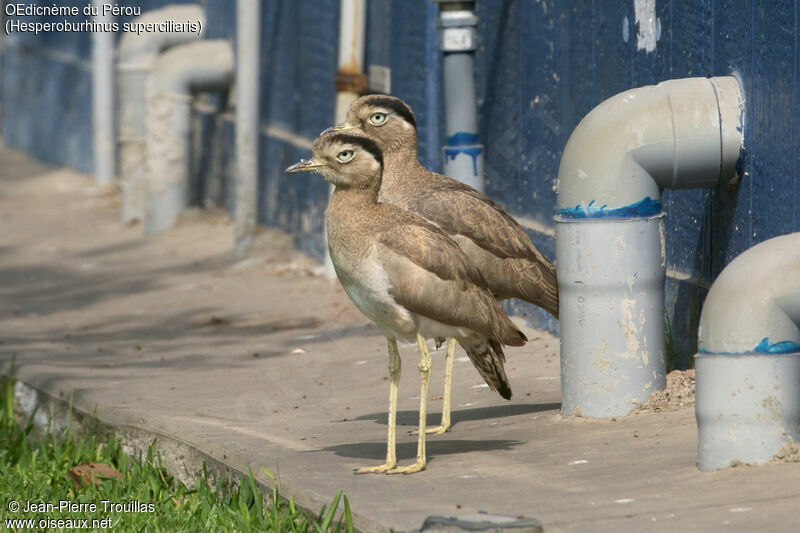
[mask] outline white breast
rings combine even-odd
[[[390,285],[382,264],[378,261],[376,252],[377,248],[374,244],[367,259],[356,262],[355,268],[345,271],[337,264],[337,258],[332,254],[332,259],[340,281],[346,293],[361,312],[378,325],[385,335],[401,340],[408,341],[414,340],[417,330],[417,325],[414,315],[404,308],[396,303],[389,293]]]

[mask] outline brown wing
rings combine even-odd
[[[454,180],[439,180],[433,189],[416,198],[415,205],[409,206],[411,211],[422,213],[449,234],[459,234],[468,237],[478,245],[500,258],[525,258],[541,262],[550,263],[535,247],[521,226],[503,209],[484,194]]]
[[[386,230],[378,236],[379,256],[389,278],[390,292],[399,304],[413,312],[448,325],[465,328],[485,336],[497,339],[500,343],[517,346],[524,344],[524,337],[500,308],[488,290],[482,276],[456,244],[436,227],[424,224],[400,224]]]
[[[541,306],[552,314],[558,317],[558,293],[555,268],[536,248],[520,225],[503,209],[482,193],[456,181],[439,177],[435,185],[410,203],[409,210],[420,214],[454,237],[487,280],[492,290],[501,298],[517,297]],[[465,247],[464,240],[470,241]]]

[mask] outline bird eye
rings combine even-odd
[[[341,162],[346,162],[352,159],[354,155],[354,154],[353,150],[344,150],[338,153],[337,155],[337,159]]]
[[[384,124],[387,119],[386,113],[381,112],[377,112],[372,114],[369,118],[370,122],[374,125],[378,126]]]

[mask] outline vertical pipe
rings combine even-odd
[[[93,91],[93,139],[95,182],[96,186],[103,187],[113,184],[115,173],[115,151],[113,94],[114,76],[114,33],[109,31],[97,31],[92,34],[93,49],[92,47],[93,65],[92,83]],[[113,15],[103,14],[102,0],[91,0],[95,11],[94,21],[102,26],[113,23]]]
[[[153,65],[162,51],[183,43],[199,40],[203,35],[206,24],[205,11],[200,5],[179,4],[146,11],[132,21],[144,28],[148,24],[157,25],[171,20],[180,21],[184,20],[196,22],[201,30],[197,33],[179,31],[165,32],[123,32],[120,36],[117,53],[116,80],[116,109],[119,167],[122,195],[122,219],[125,224],[144,219],[146,200],[146,138],[145,123],[146,107],[145,96],[147,84]]]
[[[363,73],[364,52],[365,46],[366,0],[340,0],[340,19],[338,69],[336,82],[337,94],[335,113],[335,123],[342,123],[346,121],[346,113],[351,103],[366,91],[367,78]]]
[[[260,83],[259,74],[261,35],[260,29],[261,17],[261,0],[237,0],[237,52],[236,108],[236,151],[237,173],[235,197],[235,235],[234,252],[236,256],[242,256],[250,244],[256,229],[257,219],[258,149],[260,111],[259,104]]]
[[[483,190],[484,147],[479,141],[478,130],[477,101],[474,74],[474,56],[477,45],[477,27],[478,19],[474,12],[474,2],[446,0],[437,0],[440,8],[439,27],[439,45],[444,55],[443,66],[447,142],[444,147],[444,173],[479,190]]]
[[[363,72],[365,41],[366,11],[366,0],[340,0],[340,15],[338,69],[336,79],[336,86],[337,94],[336,99],[334,123],[342,123],[346,121],[346,115],[350,104],[366,91],[367,85],[367,77]],[[335,274],[332,262],[326,246],[326,251],[324,263],[324,272],[326,277],[334,278]],[[329,194],[333,192],[332,185],[329,190]]]

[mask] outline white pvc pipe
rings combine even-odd
[[[260,121],[260,88],[261,0],[237,0],[237,27],[236,112],[236,160],[237,168],[234,217],[235,225],[235,236],[234,251],[236,256],[242,256],[251,242],[257,225],[257,204],[259,125]]]
[[[199,24],[198,32],[184,31],[186,26],[173,26],[174,31],[147,31],[123,33],[119,41],[118,62],[123,69],[144,68],[151,68],[156,58],[163,50],[193,40],[201,38],[204,34],[206,22],[205,11],[200,5],[190,4],[176,4],[145,12],[131,21],[137,27],[144,27],[148,25],[158,25],[170,21],[181,24],[190,22]]]
[[[191,104],[194,91],[223,89],[232,83],[234,62],[231,44],[225,40],[205,40],[185,44],[171,49],[161,55],[156,62],[148,84],[147,92],[146,139],[147,161],[145,229],[146,233],[154,233],[171,227],[179,214],[188,204],[188,176],[190,165]]]
[[[474,56],[478,42],[477,31],[478,17],[473,13],[474,2],[438,0],[440,13],[437,23],[439,27],[439,46],[444,55],[443,60],[443,70],[446,142],[443,148],[445,174],[482,191],[484,187],[484,148],[479,139],[476,89],[475,87]]]
[[[703,353],[717,353],[728,354],[764,352],[781,343],[793,344],[796,349],[791,351],[800,351],[800,232],[773,238],[752,247],[740,255],[727,266],[714,282],[705,301],[701,315],[698,334],[698,348]]]
[[[570,136],[561,159],[558,177],[558,208],[584,210],[624,208],[648,198],[660,202],[660,190],[716,186],[737,179],[736,167],[742,144],[743,102],[738,82],[732,77],[673,79],[672,80],[623,92],[601,103],[585,116]]]
[[[93,70],[92,74],[93,106],[92,110],[94,165],[95,184],[99,187],[106,187],[113,183],[115,176],[114,105],[113,97],[114,87],[114,33],[109,31],[97,31],[92,34],[92,58]],[[102,0],[93,0],[92,4],[98,14],[94,17],[94,21],[103,27],[110,26],[115,18],[109,14],[103,15]]]
[[[782,447],[800,441],[800,232],[768,239],[742,253],[727,266],[712,285],[703,307],[698,335],[700,352],[696,356],[696,412],[698,428],[698,466],[702,471],[728,467],[734,462],[756,464],[770,461]]]
[[[582,120],[569,138],[560,163],[556,224],[556,248],[560,301],[562,383],[562,416],[612,417],[626,414],[653,392],[665,386],[664,317],[665,238],[661,205],[661,189],[707,187],[736,180],[736,166],[742,146],[743,103],[737,80],[731,77],[674,80],[623,92],[601,103]]]
[[[200,5],[181,4],[148,11],[130,22],[141,25],[159,24],[171,21],[182,23],[189,21],[196,22],[200,29],[197,33],[186,31],[159,31],[135,33],[125,33],[121,36],[117,56],[117,139],[119,143],[119,152],[122,193],[122,220],[127,223],[143,218],[145,201],[145,167],[146,163],[145,146],[145,97],[147,80],[157,57],[163,51],[173,46],[200,39],[203,34],[206,23],[204,10]]]

